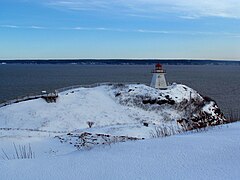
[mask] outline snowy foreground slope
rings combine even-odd
[[[42,156],[33,159],[21,160],[7,160],[9,161],[0,160],[0,173],[1,179],[21,179],[25,180],[40,179],[58,180],[63,179],[155,179],[239,179],[240,175],[240,122],[215,128],[205,132],[191,133],[157,139],[153,139],[131,142],[121,143],[110,146],[95,148],[89,151],[67,151],[65,146],[65,154],[59,155],[55,155],[50,153],[57,149],[64,149],[64,143],[60,147],[56,142],[40,141],[35,140],[32,146],[37,155],[43,150],[51,156],[47,158]],[[4,147],[2,142],[0,146]]]
[[[125,85],[119,84],[117,85],[106,85],[93,88],[80,88],[66,91],[60,93],[56,103],[48,103],[42,98],[14,104],[0,108],[0,179],[111,179],[238,179],[240,163],[240,124],[238,123],[212,128],[202,132],[187,132],[165,138],[151,139],[157,128],[162,127],[177,130],[215,125],[225,123],[225,118],[215,102],[209,98],[203,97],[192,89],[184,85],[172,85],[166,90],[158,90],[145,85],[137,84]],[[20,154],[19,145],[26,148],[30,145],[35,155],[35,159],[17,159],[14,144]],[[93,128],[89,128],[88,122],[93,122]]]

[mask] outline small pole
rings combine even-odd
[[[191,117],[191,102],[192,98],[191,95],[192,97],[192,92],[190,90],[190,94],[189,105],[189,120]]]

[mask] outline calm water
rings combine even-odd
[[[23,96],[30,94],[38,94],[43,90],[51,91],[58,88],[74,85],[83,84],[90,84],[98,82],[137,82],[149,84],[151,79],[151,71],[154,66],[148,65],[69,65],[48,65],[20,64],[12,65],[0,65],[0,101],[8,100]],[[215,99],[224,112],[227,113],[231,110],[240,112],[240,66],[224,65],[165,65],[164,67],[167,72],[167,81],[172,82],[183,83],[193,88],[203,95],[211,97]]]

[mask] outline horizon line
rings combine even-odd
[[[201,58],[25,58],[15,58],[11,59],[0,59],[0,61],[62,61],[66,60],[64,61],[70,60],[68,61],[75,60],[95,60],[93,61],[102,60],[144,60],[142,61],[147,60],[184,60],[201,61],[240,61],[240,59],[223,59]]]

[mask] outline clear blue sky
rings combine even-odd
[[[0,59],[63,58],[175,58],[218,59],[240,59],[240,0],[0,0]]]

